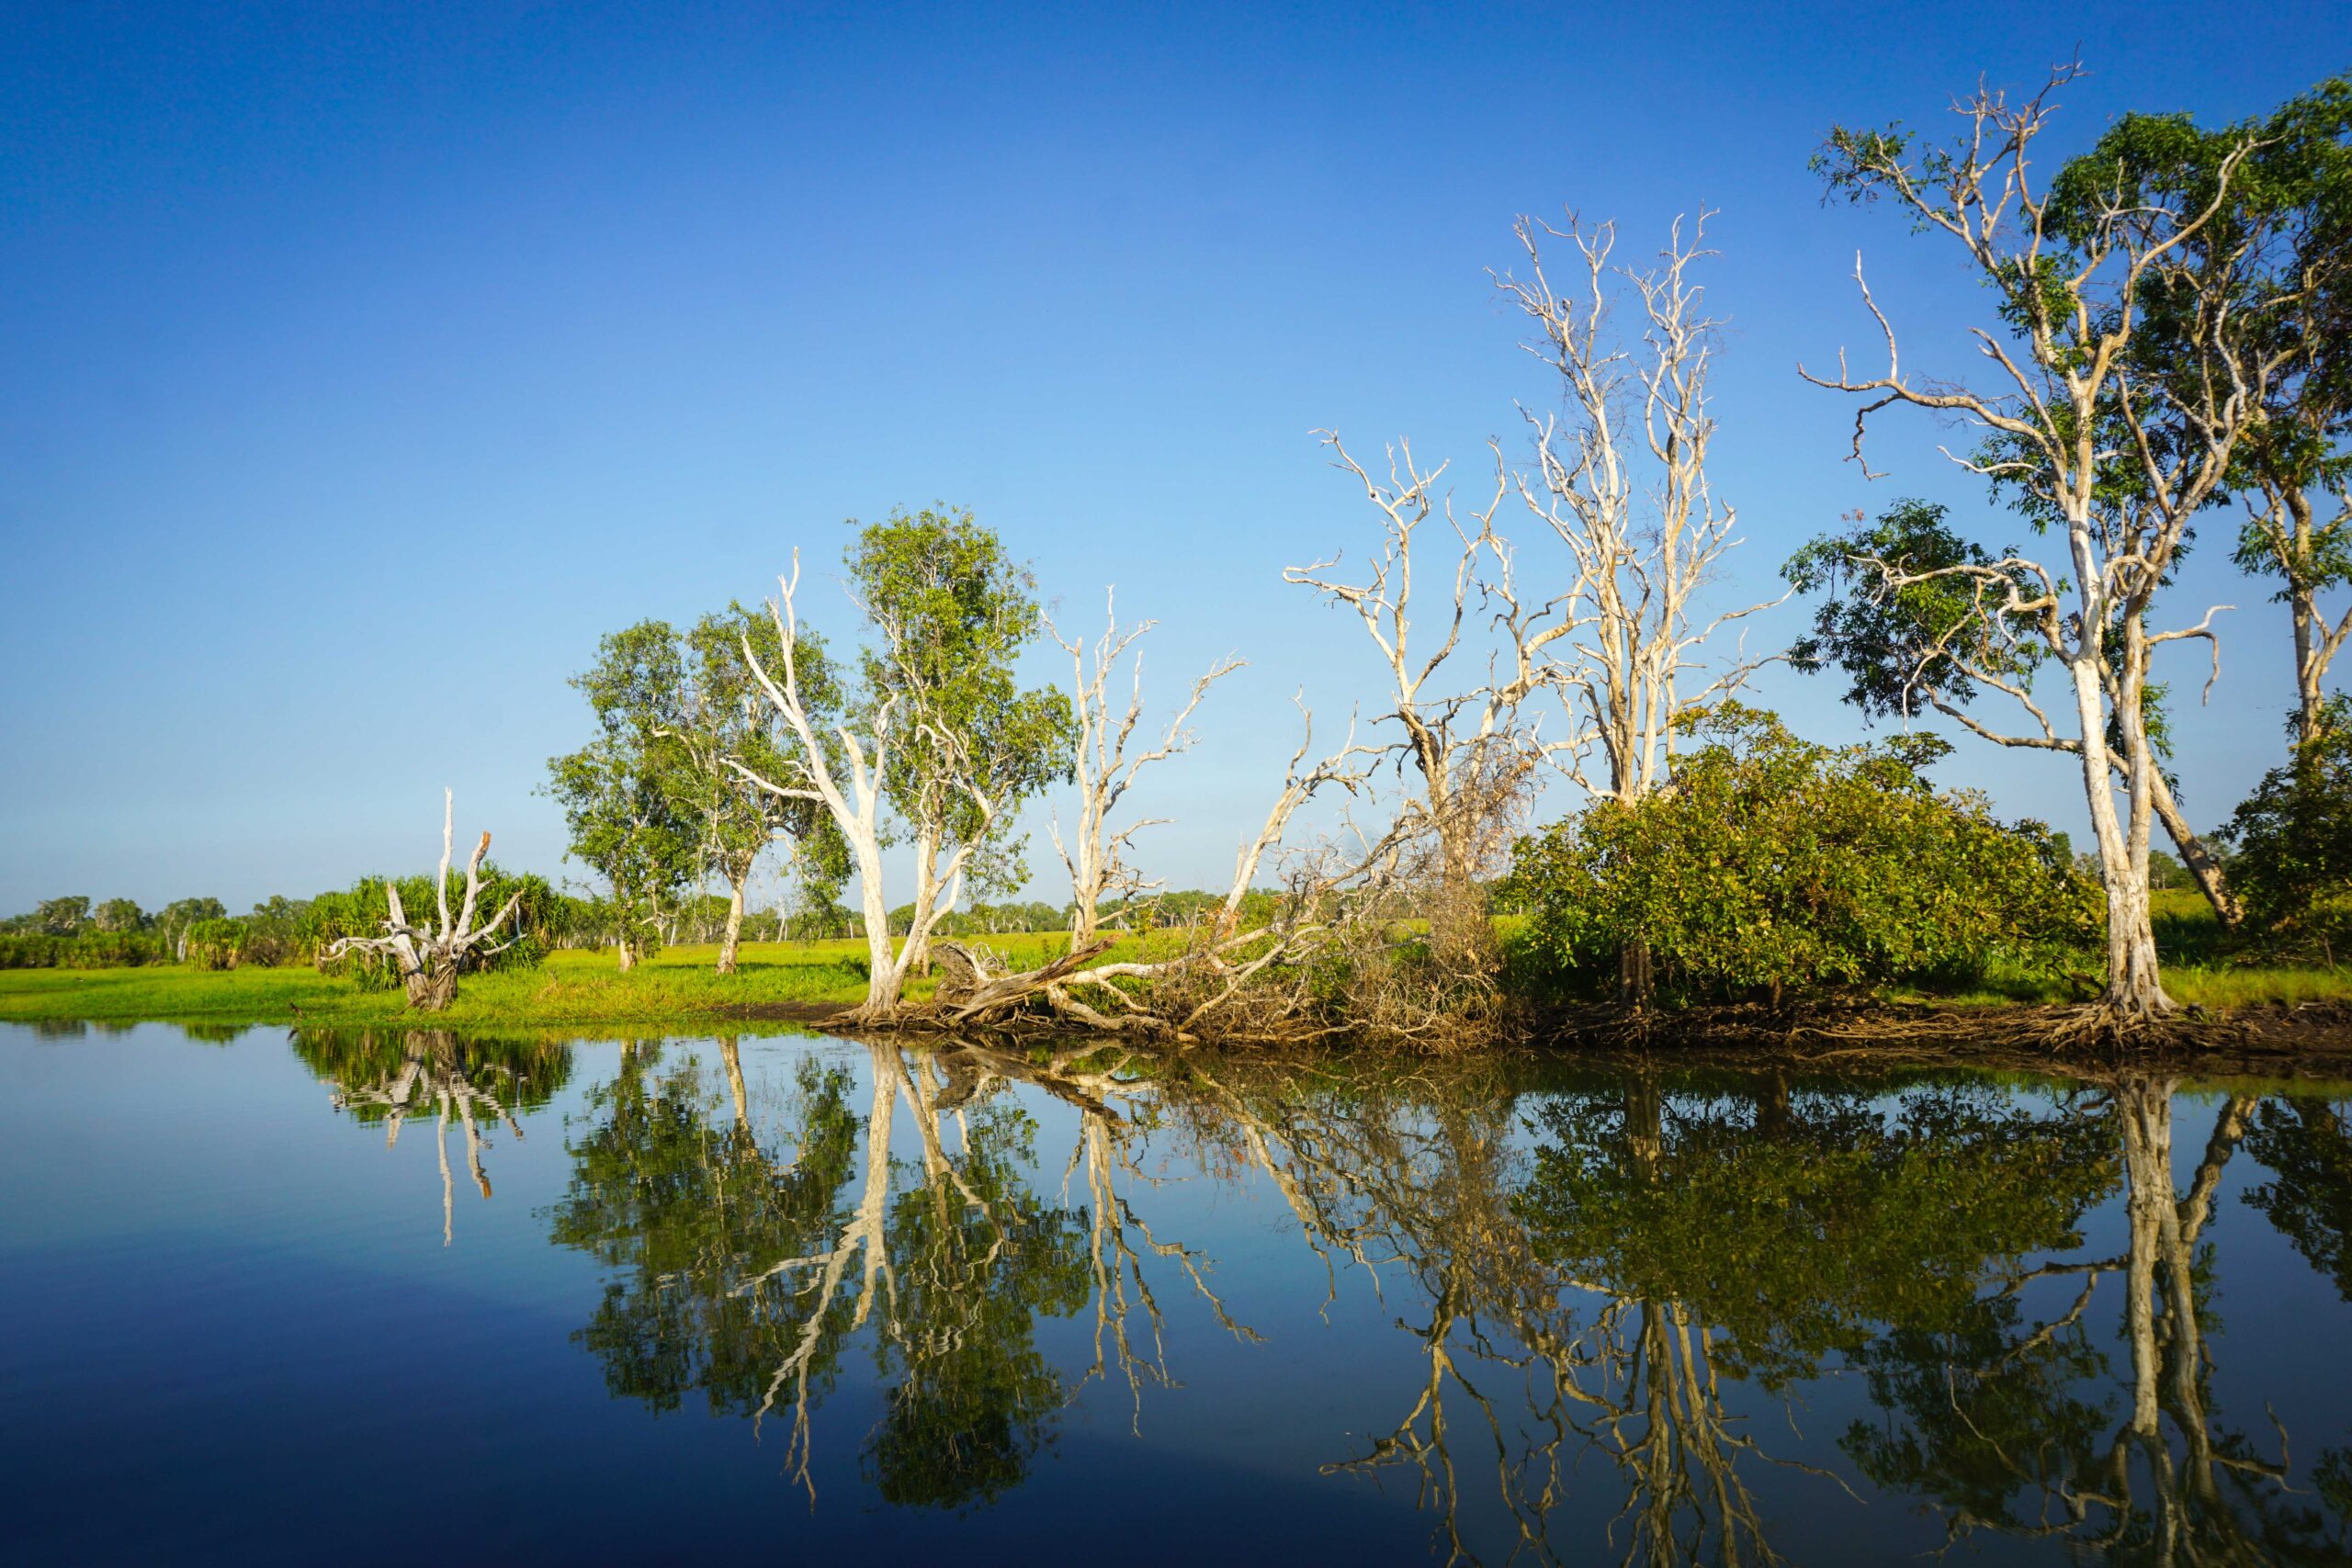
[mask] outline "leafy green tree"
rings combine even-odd
[[[1069,773],[1077,725],[1067,695],[1052,688],[1022,690],[1012,665],[1042,630],[1033,574],[966,510],[925,510],[863,527],[846,557],[852,592],[880,634],[860,655],[867,704],[899,704],[900,736],[883,770],[889,798],[908,825],[914,852],[914,916],[909,926],[910,964],[922,965],[931,928],[967,888],[978,897],[1019,887],[1026,879],[1022,840],[1009,832],[1018,805]]]
[[[2076,757],[2107,903],[2107,979],[2093,1022],[2119,1036],[2150,1027],[2177,1010],[2162,984],[2147,885],[2148,840],[2165,782],[2147,716],[2153,656],[2165,643],[2211,638],[2211,616],[2160,629],[2151,617],[2203,510],[2227,494],[2241,446],[2263,422],[2268,382],[2285,365],[2255,346],[2266,331],[2242,306],[2262,265],[2249,244],[2216,244],[2252,172],[2257,134],[2233,129],[2209,181],[2169,181],[2147,117],[2130,117],[2049,178],[2036,162],[2058,92],[2083,73],[2077,63],[2058,69],[2040,91],[2018,100],[1986,85],[1952,107],[1962,125],[1948,142],[1927,141],[1904,127],[1834,127],[1815,162],[1832,196],[1897,206],[1917,231],[1955,243],[1986,292],[1991,320],[1973,331],[1988,379],[1980,386],[1922,379],[1900,356],[1894,322],[1869,304],[1886,354],[1883,371],[1808,379],[1856,398],[1855,457],[1874,413],[1901,405],[1975,428],[1979,446],[1964,463],[2064,542],[2054,560],[2015,557],[1926,568],[1882,556],[1860,560],[1884,595],[1934,575],[1969,592],[1991,637],[2016,637],[2064,678],[2069,701],[2055,721],[2023,690],[2012,690],[2029,716],[2020,740]],[[2135,351],[2153,313],[2201,322],[2181,344],[2191,358],[2151,362]]]
[[[1504,897],[1529,913],[1524,943],[1557,976],[1609,963],[1631,940],[1648,943],[1664,989],[1687,999],[1895,980],[1978,974],[1990,960],[2044,961],[2084,942],[2095,927],[2095,892],[2064,859],[2040,823],[2001,824],[1981,795],[1934,790],[1922,771],[1948,749],[1933,736],[1903,737],[1881,746],[1833,749],[1799,740],[1769,714],[1725,703],[1684,729],[1706,741],[1679,763],[1675,789],[1632,801],[1602,800],[1521,844]]]
[[[175,957],[182,957],[181,942],[192,925],[199,921],[220,919],[226,916],[225,907],[216,897],[182,898],[169,904],[154,917],[156,928],[172,949]]]
[[[571,682],[588,700],[602,733],[582,750],[550,760],[548,793],[562,806],[571,832],[571,854],[603,875],[608,889],[607,908],[624,972],[659,940],[678,901],[701,867],[705,839],[694,812],[693,761],[675,735],[687,679],[679,640],[668,624],[650,619],[603,637],[595,662]]]
[[[35,916],[40,930],[51,935],[68,936],[76,934],[90,921],[92,901],[87,896],[73,896],[42,900],[37,905]]]
[[[2333,944],[2352,915],[2352,725],[2345,716],[2352,702],[2338,695],[2310,738],[2298,741],[2290,762],[2267,773],[2250,796],[2239,806],[2222,834],[2234,851],[2233,871],[2252,925],[2273,937],[2313,941],[2333,957]]]
[[[1871,720],[1912,718],[1924,712],[1939,713],[1982,739],[2005,747],[2078,752],[2078,746],[2030,698],[2035,676],[2050,664],[2047,647],[2035,636],[2031,617],[2007,607],[2033,597],[2030,578],[2014,547],[1995,555],[1954,530],[1943,505],[1905,498],[1870,523],[1854,513],[1845,530],[1813,538],[1783,565],[1783,576],[1799,592],[1822,596],[1811,630],[1790,647],[1791,667],[1809,674],[1834,669],[1849,683],[1843,698]],[[2222,877],[2220,860],[2189,827],[2161,767],[2150,780],[2152,807],[2225,926],[2236,924],[2240,911]],[[2018,700],[2033,722],[2020,733],[1996,728],[1971,711],[1975,699],[1989,693]],[[2167,751],[2161,707],[2143,701],[2141,720],[2159,755]],[[1898,569],[1892,578],[1863,563],[1889,562]],[[2112,722],[2105,731],[2111,751],[2122,739]]]
[[[132,932],[145,929],[151,919],[136,902],[128,898],[112,898],[99,904],[91,917],[92,922],[98,931],[112,933]]]
[[[2185,114],[2124,115],[2089,153],[2070,165],[2052,193],[2063,219],[2081,230],[2114,202],[2201,207],[2220,199],[2215,218],[2182,245],[2183,265],[2155,271],[2141,289],[2141,320],[2128,350],[2141,376],[2172,401],[2195,402],[2202,378],[2228,376],[2259,408],[2234,455],[2233,491],[2249,502],[2235,556],[2243,570],[2275,580],[2290,617],[2301,734],[2312,735],[2330,717],[2323,689],[2331,662],[2352,632],[2352,611],[2331,616],[2320,598],[2352,585],[2352,81],[2336,76],[2264,116],[2208,131]]]

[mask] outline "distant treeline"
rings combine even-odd
[[[276,896],[234,917],[217,897],[182,898],[151,912],[130,899],[69,896],[41,901],[30,911],[0,919],[0,968],[95,968],[176,963],[212,969],[321,963],[338,938],[381,934],[388,907],[385,877],[365,877],[348,888],[301,898]],[[493,909],[520,889],[518,941],[488,962],[492,969],[532,964],[550,950],[610,947],[616,939],[621,918],[610,900],[570,895],[532,874],[513,874],[485,866],[481,902]],[[1072,906],[1035,901],[974,904],[944,917],[934,931],[951,938],[1066,931],[1074,916]],[[864,919],[856,911],[836,906],[761,908],[747,915],[746,931],[755,940],[804,942],[865,936]],[[1187,889],[1105,906],[1104,923],[1117,929],[1159,929],[1194,921],[1221,903],[1221,895]],[[707,944],[719,941],[729,918],[729,898],[708,894],[687,897],[663,912],[660,933],[664,944]],[[403,906],[417,919],[435,907],[432,874],[422,873],[398,880]],[[911,922],[912,906],[891,910],[890,932],[903,937]],[[453,869],[448,883],[453,908],[462,894],[462,877]],[[379,978],[369,961],[360,958],[360,973]]]

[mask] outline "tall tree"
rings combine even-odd
[[[904,730],[884,773],[890,802],[907,825],[913,852],[915,919],[908,932],[906,963],[917,970],[926,964],[932,927],[967,888],[979,897],[1016,890],[1026,879],[1022,840],[1009,832],[1013,810],[1068,773],[1075,727],[1068,697],[1055,689],[1021,690],[1012,665],[1042,629],[1033,575],[967,510],[922,510],[864,527],[845,557],[852,596],[863,606],[876,635],[861,653],[867,700],[885,691],[902,705]]]
[[[2052,114],[2052,95],[2081,73],[2068,66],[2022,103],[1985,87],[1955,106],[1964,129],[1951,146],[1928,145],[1903,129],[1833,129],[1817,162],[1833,195],[1897,203],[1919,230],[1954,241],[1995,299],[1996,321],[1973,333],[1996,378],[1985,389],[1921,378],[1900,359],[1893,323],[1861,288],[1887,345],[1884,371],[1805,378],[1860,398],[1853,442],[1858,462],[1871,415],[1894,405],[1915,407],[1973,424],[1984,438],[1977,455],[1958,460],[2019,499],[2030,518],[2063,536],[2064,556],[2054,565],[2019,556],[1935,566],[1882,558],[1860,560],[1883,593],[1944,578],[1964,582],[1995,634],[2028,638],[2066,675],[2073,702],[2070,742],[2078,760],[2107,901],[2107,980],[2092,1025],[2121,1032],[2143,1027],[2176,1010],[2162,984],[2149,908],[2148,852],[2160,773],[2146,712],[2151,657],[2165,642],[2213,638],[2211,611],[2196,624],[2157,631],[2148,617],[2199,512],[2221,492],[2281,360],[2241,352],[2250,329],[2233,311],[2256,242],[2249,233],[2224,244],[2216,227],[2255,138],[2241,136],[2199,188],[2177,191],[2136,181],[2112,144],[2140,132],[2127,120],[2045,186],[2033,152]],[[2204,321],[2194,348],[2206,375],[2150,374],[2131,351],[2153,299]]]
[[[1951,719],[1974,735],[2004,747],[2079,753],[2080,739],[2056,725],[2032,694],[2033,675],[2048,663],[2047,649],[2025,617],[1984,604],[1978,589],[2013,549],[1992,553],[1952,528],[1946,507],[1906,498],[1868,524],[1856,513],[1844,531],[1814,538],[1785,564],[1782,572],[1797,592],[1822,594],[1812,630],[1789,649],[1792,666],[1809,674],[1835,666],[1849,682],[1845,699],[1870,718],[1912,718],[1927,708]],[[2188,824],[2161,764],[2148,780],[2152,806],[2194,880],[2225,926],[2236,926],[2242,915],[2218,854]],[[2030,728],[2020,732],[1995,727],[1968,711],[1976,698],[1988,693],[2012,699],[2028,716]],[[1849,568],[1856,561],[1901,561],[1911,581],[1893,590]],[[2159,765],[2166,750],[2160,709],[2149,704],[2143,714]],[[2110,724],[2109,763],[2121,766]],[[2030,584],[2012,572],[2018,594],[2030,593]]]
[[[1005,835],[1012,809],[1066,768],[1071,723],[1067,697],[1053,690],[1022,692],[1012,672],[1012,659],[1036,635],[1037,613],[1028,575],[967,513],[925,512],[865,527],[848,553],[852,594],[866,620],[870,640],[860,660],[864,691],[831,733],[801,667],[810,634],[798,621],[798,551],[768,609],[777,637],[767,658],[744,639],[745,655],[763,691],[798,743],[801,777],[772,779],[739,760],[729,764],[775,795],[820,802],[841,833],[860,882],[869,962],[868,993],[851,1017],[879,1022],[896,1016],[907,976],[923,958],[932,929],[963,893],[966,884],[1017,883],[1018,845]],[[913,841],[916,886],[909,934],[894,951],[882,853],[888,829],[885,807],[897,810]]]

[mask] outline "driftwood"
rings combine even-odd
[[[482,865],[492,837],[483,830],[468,863],[462,906],[453,919],[448,902],[448,876],[453,852],[453,793],[445,789],[444,850],[436,877],[437,920],[428,928],[413,925],[404,910],[396,880],[387,878],[388,916],[384,936],[339,938],[326,952],[322,962],[334,962],[354,953],[370,953],[390,958],[399,973],[411,1007],[429,1011],[445,1010],[455,997],[458,970],[467,957],[486,958],[513,945],[521,932],[492,947],[480,945],[503,927],[518,909],[523,893],[518,889],[494,917],[479,925],[475,924]]]

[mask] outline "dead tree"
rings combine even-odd
[[[1419,840],[1434,847],[1428,899],[1432,949],[1447,963],[1466,970],[1482,967],[1492,933],[1476,883],[1510,840],[1511,805],[1525,796],[1539,763],[1574,747],[1575,737],[1541,739],[1521,708],[1555,676],[1552,645],[1576,630],[1571,594],[1522,603],[1513,581],[1511,547],[1493,528],[1508,486],[1498,464],[1493,493],[1466,524],[1456,518],[1451,493],[1441,488],[1446,464],[1422,471],[1404,441],[1390,448],[1386,479],[1374,478],[1329,431],[1320,434],[1337,467],[1355,477],[1382,518],[1382,547],[1357,581],[1337,576],[1338,555],[1283,571],[1285,581],[1309,587],[1356,615],[1387,669],[1389,709],[1379,717],[1402,732],[1385,750],[1400,775],[1409,762],[1420,788],[1403,801],[1396,826],[1400,840]],[[1449,601],[1439,602],[1435,647],[1413,641],[1415,537],[1435,517],[1454,536]],[[1456,663],[1470,665],[1481,650],[1487,655],[1484,671],[1466,677]]]
[[[1521,409],[1532,434],[1537,474],[1513,480],[1523,503],[1569,552],[1573,634],[1553,676],[1571,716],[1564,771],[1592,797],[1633,801],[1665,782],[1678,720],[1739,689],[1762,661],[1737,657],[1713,671],[1699,655],[1721,629],[1781,602],[1766,601],[1701,617],[1695,602],[1737,539],[1736,509],[1716,500],[1706,466],[1715,424],[1708,389],[1719,321],[1705,314],[1691,265],[1713,253],[1702,249],[1707,214],[1702,211],[1686,244],[1678,220],[1655,268],[1645,272],[1611,266],[1614,225],[1554,227],[1522,217],[1514,229],[1527,257],[1527,276],[1498,276],[1496,286],[1540,329],[1540,339],[1524,346],[1559,376],[1566,417]],[[1651,991],[1647,949],[1636,942],[1621,953],[1621,999],[1640,1006]],[[1543,263],[1544,240],[1568,240],[1580,258],[1572,288],[1555,290]],[[1642,339],[1637,347],[1610,331],[1611,310],[1629,295],[1640,305]],[[1601,767],[1586,766],[1596,745]]]
[[[1574,638],[1555,677],[1583,744],[1567,748],[1569,775],[1594,797],[1634,799],[1664,781],[1678,718],[1737,689],[1762,660],[1737,660],[1710,678],[1697,678],[1699,651],[1716,631],[1781,602],[1759,602],[1699,620],[1693,604],[1737,539],[1736,509],[1716,500],[1706,469],[1714,424],[1708,385],[1720,321],[1702,313],[1702,289],[1689,277],[1692,264],[1713,254],[1701,248],[1707,213],[1702,212],[1686,244],[1678,220],[1655,269],[1611,268],[1614,225],[1554,227],[1522,217],[1514,229],[1528,259],[1527,276],[1498,276],[1496,286],[1538,326],[1542,339],[1524,346],[1559,375],[1568,418],[1521,409],[1534,438],[1535,482],[1519,475],[1514,485],[1525,505],[1566,547],[1573,561]],[[1574,288],[1556,291],[1544,268],[1541,246],[1546,238],[1570,241],[1581,260]],[[1641,306],[1643,342],[1634,348],[1609,331],[1612,308],[1629,292]],[[1585,766],[1589,744],[1598,743],[1602,769]]]
[[[948,992],[924,1021],[959,1032],[1076,1024],[1118,1038],[1192,1043],[1210,1039],[1238,1043],[1298,1041],[1354,1027],[1353,1021],[1331,1021],[1311,979],[1313,968],[1368,912],[1377,919],[1399,861],[1394,836],[1359,841],[1351,852],[1297,855],[1271,919],[1252,927],[1242,919],[1247,896],[1271,858],[1281,854],[1294,815],[1320,791],[1335,786],[1353,795],[1364,786],[1380,750],[1347,743],[1311,765],[1311,716],[1280,792],[1258,834],[1238,852],[1233,883],[1216,916],[1193,931],[1164,933],[1160,951],[1117,962],[1095,963],[1112,944],[1101,937],[1035,969],[1012,973],[959,950]]]
[[[1099,641],[1067,640],[1048,620],[1049,634],[1072,660],[1077,721],[1073,775],[1079,790],[1078,823],[1066,840],[1057,819],[1052,829],[1053,840],[1071,880],[1074,906],[1069,947],[1073,953],[1094,942],[1105,899],[1130,900],[1159,885],[1146,880],[1125,859],[1135,833],[1170,818],[1143,818],[1114,830],[1109,820],[1143,767],[1189,750],[1196,737],[1183,727],[1215,682],[1242,666],[1243,660],[1228,655],[1198,679],[1154,748],[1129,756],[1128,749],[1143,714],[1141,651],[1134,655],[1129,697],[1124,711],[1114,714],[1108,688],[1121,657],[1157,623],[1148,620],[1123,628],[1117,624],[1113,592],[1106,591],[1106,628]]]
[[[504,942],[483,947],[515,915],[524,894],[518,889],[493,918],[476,924],[481,867],[492,837],[484,829],[468,863],[461,907],[453,919],[448,897],[449,871],[453,853],[453,792],[445,790],[444,849],[435,880],[437,919],[429,927],[413,926],[403,908],[396,879],[386,879],[388,914],[382,937],[345,937],[333,943],[324,956],[331,963],[354,953],[368,953],[389,958],[396,967],[411,1007],[430,1011],[445,1010],[455,997],[458,972],[470,960],[477,963],[513,945],[521,936],[519,928]]]
[[[2082,73],[2069,65],[2022,104],[1984,87],[1954,107],[1965,128],[1952,146],[1917,152],[1903,132],[1836,130],[1824,155],[1833,190],[1896,200],[1921,230],[1949,236],[1999,296],[2007,331],[1973,329],[1977,349],[1996,369],[1992,390],[1922,378],[1901,361],[1894,326],[1855,269],[1862,299],[1886,344],[1883,372],[1857,377],[1841,358],[1834,378],[1800,371],[1812,384],[1859,396],[1852,456],[1860,463],[1870,416],[1891,406],[1911,406],[1974,424],[1985,444],[1955,462],[2013,490],[2063,535],[2066,556],[2054,566],[2020,557],[1917,571],[1902,561],[1865,561],[1887,593],[1932,578],[1971,580],[1987,612],[2064,671],[2074,705],[2069,735],[2044,718],[2016,743],[2073,751],[2078,759],[2108,904],[2107,983],[2094,1017],[2099,1030],[2133,1032],[2176,1010],[2162,985],[2151,919],[2147,853],[2163,782],[2145,713],[2151,656],[2165,642],[2203,638],[2219,657],[2211,617],[2175,630],[2152,631],[2148,614],[2200,510],[2218,494],[2276,366],[2226,350],[2242,328],[2231,318],[2236,269],[2227,254],[2193,260],[2190,247],[2222,211],[2252,139],[2222,159],[2208,194],[2190,203],[2151,193],[2117,194],[2094,211],[2057,211],[2029,155],[2052,113],[2049,96]],[[2151,376],[2129,354],[2147,298],[2197,300],[2207,377]],[[2109,499],[2119,489],[2142,499],[2120,506]]]

